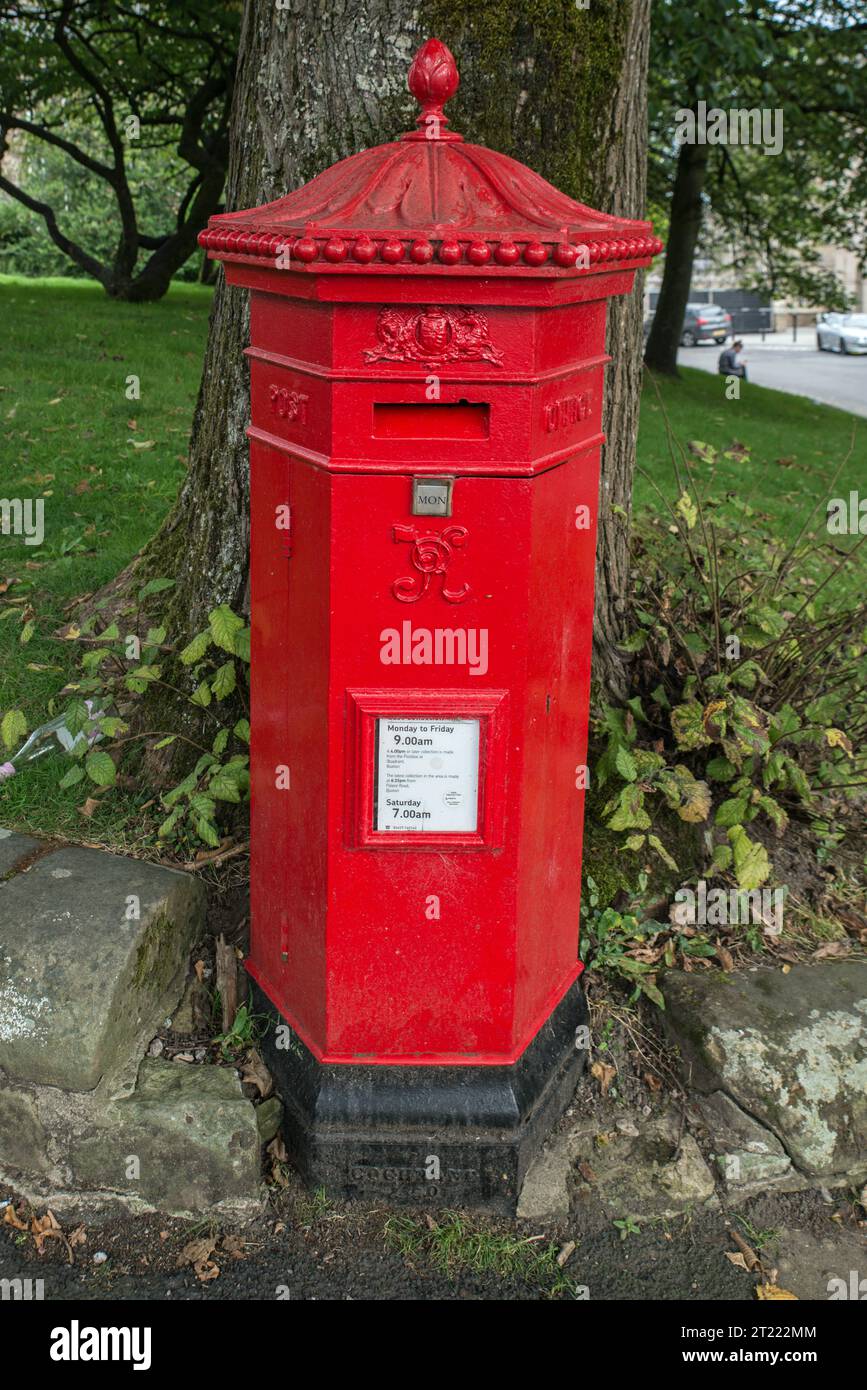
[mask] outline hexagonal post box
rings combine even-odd
[[[252,890],[250,970],[257,1008],[273,1016],[264,1048],[284,1099],[286,1144],[306,1179],[336,1194],[513,1209],[527,1165],[571,1094],[586,1044],[578,951],[581,854],[590,667],[607,299],[630,291],[635,273],[660,248],[648,223],[612,218],[574,202],[525,166],[452,133],[442,108],[459,84],[452,55],[430,39],[414,58],[408,85],[421,104],[417,131],[342,161],[274,204],[213,217],[200,242],[251,295]]]

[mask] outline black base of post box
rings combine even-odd
[[[323,1187],[330,1197],[385,1200],[392,1205],[481,1208],[513,1216],[526,1171],[569,1102],[588,1055],[586,1047],[576,1047],[576,1029],[588,1025],[588,1007],[579,981],[573,984],[521,1057],[511,1066],[441,1066],[321,1064],[282,1017],[263,991],[251,980],[253,1011],[270,1020],[260,1048],[284,1104],[283,1133],[288,1155],[309,1187]]]

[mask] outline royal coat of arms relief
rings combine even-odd
[[[408,310],[386,307],[379,312],[376,330],[376,345],[363,351],[366,362],[387,361],[417,363],[430,368],[452,362],[484,361],[497,366],[502,365],[503,354],[491,341],[486,315],[474,310],[429,306],[419,310]]]

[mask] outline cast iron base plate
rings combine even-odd
[[[587,1047],[576,1047],[576,1030],[588,1022],[588,1007],[579,981],[573,984],[517,1062],[509,1066],[402,1066],[320,1063],[293,1031],[260,988],[251,981],[253,1011],[271,1020],[261,1048],[284,1104],[283,1134],[288,1154],[309,1187],[323,1187],[330,1197],[384,1200],[390,1205],[482,1208],[513,1216],[528,1166],[568,1104],[587,1056]]]

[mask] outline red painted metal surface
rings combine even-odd
[[[416,56],[409,85],[422,104],[418,131],[341,163],[274,205],[215,217],[200,240],[224,263],[228,281],[251,290],[252,802],[252,943],[248,968],[318,1058],[343,1063],[504,1064],[519,1057],[577,975],[583,794],[576,773],[586,755],[607,298],[630,290],[634,273],[659,247],[648,224],[610,218],[579,205],[512,160],[463,142],[446,127],[441,107],[458,85],[451,54],[433,39]],[[390,720],[409,737],[459,721],[478,721],[478,785],[461,783],[460,829],[377,822],[379,746]],[[453,479],[449,515],[413,514],[413,479]],[[387,814],[417,816],[412,804],[394,800]]]

